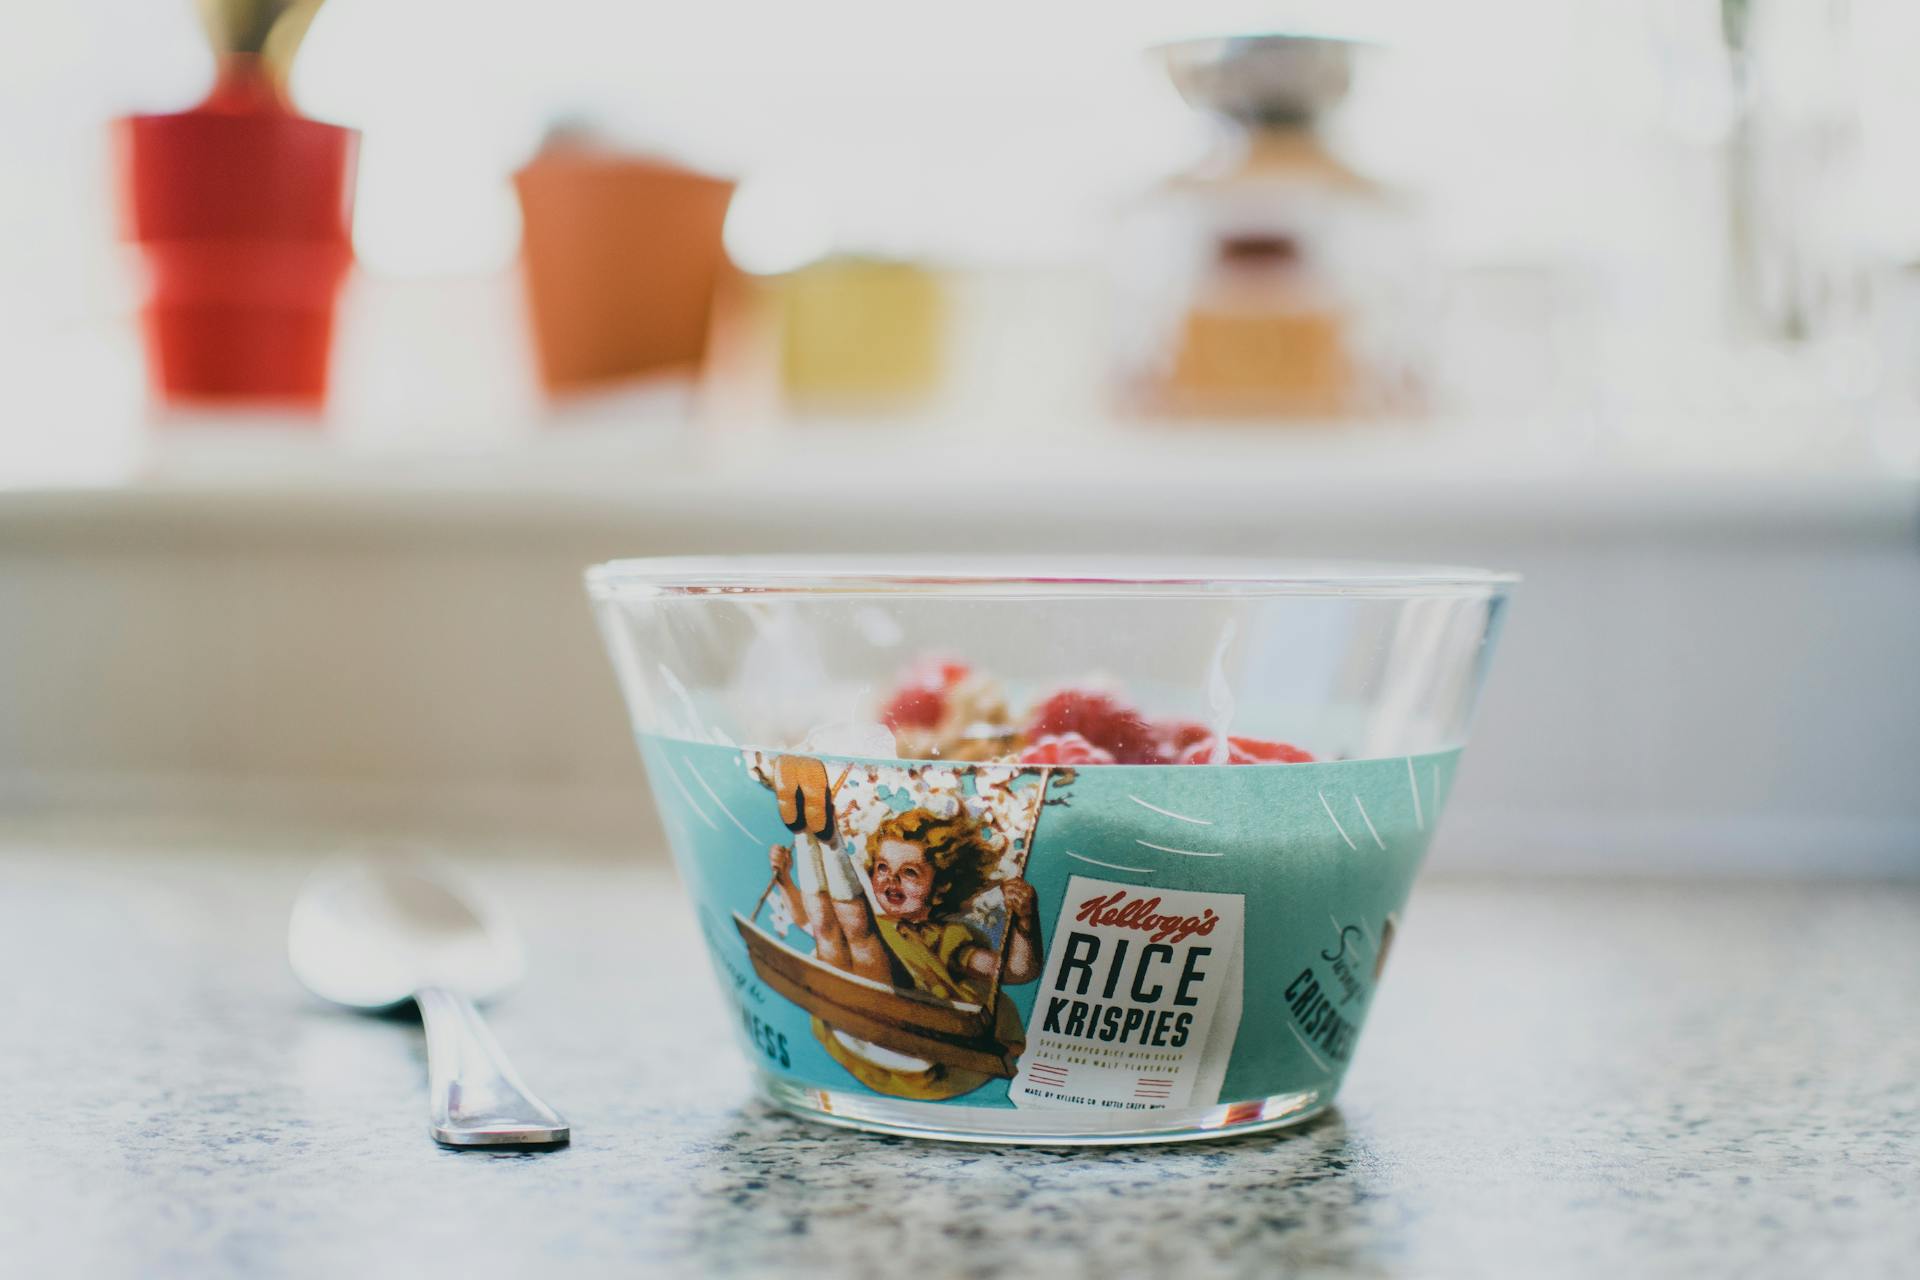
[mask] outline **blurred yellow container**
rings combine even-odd
[[[914,400],[931,393],[940,379],[946,327],[946,293],[937,272],[908,262],[835,256],[798,269],[779,281],[782,327],[782,363],[787,394],[797,402],[866,404]]]

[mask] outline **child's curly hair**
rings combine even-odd
[[[951,817],[940,817],[922,806],[886,817],[869,835],[865,844],[869,867],[877,856],[882,843],[891,840],[921,847],[934,870],[933,907],[959,906],[983,890],[999,857],[988,836],[979,823],[963,811]]]

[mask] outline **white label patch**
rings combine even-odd
[[[1027,1029],[1028,1044],[1009,1090],[1018,1107],[1150,1110],[1204,1106],[1217,1103],[1241,1014],[1243,896],[1154,888],[1075,876],[1070,877]]]

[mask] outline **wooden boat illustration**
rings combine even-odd
[[[997,1002],[1006,998],[996,990],[994,1009],[978,1004],[945,1001],[913,991],[906,991],[838,970],[784,944],[735,911],[734,920],[757,975],[767,986],[832,1027],[881,1047],[929,1061],[993,1076],[1012,1078],[1023,1043],[1005,1044],[994,1037]]]

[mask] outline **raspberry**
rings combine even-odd
[[[881,719],[890,729],[911,728],[933,728],[939,725],[945,713],[947,697],[939,689],[925,687],[909,687],[901,690],[892,697],[881,712]]]
[[[955,660],[927,657],[919,660],[905,672],[895,693],[882,710],[880,719],[890,728],[936,728],[943,722],[948,709],[947,694],[953,692],[972,672],[967,664]]]
[[[1106,765],[1116,763],[1111,753],[1091,743],[1080,734],[1070,732],[1040,738],[1029,745],[1018,756],[1018,763],[1027,764],[1070,765]]]
[[[1243,737],[1229,736],[1227,763],[1234,765],[1269,763],[1312,763],[1316,758],[1310,753],[1288,743]],[[1214,739],[1211,734],[1186,746],[1177,759],[1179,764],[1207,764],[1213,761]]]
[[[1025,732],[1033,740],[1054,735],[1077,734],[1113,756],[1116,763],[1133,764],[1165,763],[1166,757],[1153,727],[1136,711],[1108,695],[1078,690],[1064,690],[1049,697],[1034,709]]]
[[[1212,763],[1214,741],[1210,735],[1190,744],[1177,755],[1175,763],[1182,765],[1202,765]]]
[[[1164,753],[1169,758],[1177,759],[1186,749],[1195,743],[1212,738],[1212,732],[1206,725],[1190,721],[1167,721],[1156,725],[1156,732],[1160,739]]]

